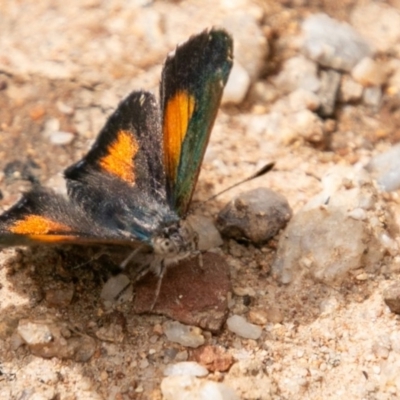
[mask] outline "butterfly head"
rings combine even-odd
[[[183,258],[188,257],[191,253],[196,252],[198,239],[197,234],[183,219],[179,221],[175,221],[163,227],[158,234],[154,235],[151,241],[154,252],[156,255],[173,262],[176,262]]]

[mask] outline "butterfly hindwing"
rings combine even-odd
[[[115,233],[100,226],[87,215],[80,208],[73,205],[64,197],[44,188],[40,188],[32,191],[24,195],[20,201],[0,216],[0,247],[5,246],[28,245],[36,242],[39,243],[56,244],[65,243],[97,243],[104,242],[109,243],[120,242],[121,240]]]
[[[227,81],[232,64],[233,41],[229,34],[221,29],[211,29],[193,37],[177,48],[175,52],[167,58],[163,70],[160,90],[164,152],[164,163],[166,175],[167,195],[170,205],[181,216],[185,214],[188,208],[197,179],[204,154],[221,99],[224,87]]]

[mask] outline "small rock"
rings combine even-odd
[[[257,340],[261,335],[263,329],[258,326],[250,323],[244,318],[238,315],[233,315],[227,319],[227,326],[228,330],[243,338]]]
[[[371,172],[377,180],[378,183],[384,191],[392,191],[396,190],[400,188],[400,144],[397,144],[385,152],[377,155],[373,157],[367,166],[367,170]]]
[[[42,133],[44,136],[48,137],[54,132],[56,132],[60,130],[60,123],[59,119],[55,118],[50,118],[45,121],[44,126]]]
[[[203,216],[192,214],[187,217],[186,220],[187,222],[198,235],[198,249],[201,251],[205,251],[221,246],[223,243],[221,236],[214,223],[212,219]]]
[[[314,113],[309,110],[304,110],[285,116],[281,117],[279,134],[283,143],[288,144],[298,140],[302,138],[307,141],[313,143],[322,143],[325,138],[324,122]]]
[[[251,81],[249,76],[246,70],[236,61],[233,66],[227,83],[224,89],[222,100],[222,104],[241,104],[245,98],[250,87]]]
[[[321,86],[318,92],[318,96],[320,100],[321,106],[320,104],[319,114],[324,117],[328,117],[332,116],[335,110],[335,106],[341,80],[341,76],[338,72],[331,70],[326,71],[321,71],[320,77],[321,81]]]
[[[0,340],[5,340],[10,337],[16,329],[18,325],[18,318],[14,317],[12,317],[4,312],[0,314]]]
[[[208,375],[208,370],[198,363],[193,361],[184,361],[186,362],[181,362],[173,364],[168,365],[164,370],[164,376],[193,376],[202,377]]]
[[[66,104],[60,100],[56,102],[56,106],[58,110],[62,113],[67,115],[71,115],[74,113],[74,109],[70,106]]]
[[[308,90],[301,88],[295,90],[286,96],[275,102],[271,108],[271,112],[278,112],[284,114],[289,114],[304,110],[309,110],[314,111],[318,109],[320,105],[320,100],[318,96],[314,93]]]
[[[71,143],[74,139],[75,135],[73,133],[69,132],[59,131],[58,131],[51,133],[49,136],[50,142],[55,145],[67,145]]]
[[[124,339],[125,336],[123,330],[123,326],[119,324],[115,323],[111,323],[98,329],[95,333],[96,337],[101,340],[116,343],[122,343]]]
[[[224,323],[228,313],[228,294],[231,289],[229,274],[229,267],[225,259],[220,255],[209,252],[202,255],[203,266],[199,267],[199,257],[183,260],[175,266],[169,267],[164,275],[159,295],[153,309],[151,308],[154,301],[154,297],[158,283],[158,278],[152,274],[148,274],[135,285],[136,293],[133,306],[136,313],[146,313],[151,312],[164,315],[188,325],[194,325],[213,332],[218,332]]]
[[[47,290],[45,293],[45,298],[50,307],[64,307],[68,306],[71,302],[74,294],[74,288],[73,284],[65,287],[54,289]]]
[[[217,346],[206,345],[198,349],[193,350],[192,353],[193,358],[199,363],[207,368],[207,370],[213,372],[217,371],[224,372],[230,368],[234,361],[233,356],[229,353],[223,347]]]
[[[253,309],[249,311],[248,316],[249,319],[251,323],[253,323],[257,325],[265,325],[268,321],[268,317],[267,313],[263,310],[257,309]]]
[[[170,341],[181,344],[183,346],[196,348],[204,344],[205,340],[200,328],[184,325],[176,321],[168,321],[163,325],[164,333]]]
[[[396,282],[384,290],[383,295],[384,300],[386,304],[390,309],[392,313],[400,314],[400,286],[399,282]]]
[[[279,242],[275,261],[271,270],[282,283],[288,283],[305,275],[317,281],[321,281],[329,285],[340,284],[350,271],[365,267],[369,274],[379,268],[384,253],[388,247],[392,246],[393,241],[382,239],[390,236],[385,230],[385,225],[390,226],[391,217],[385,210],[384,202],[378,200],[376,189],[367,173],[346,168],[339,169],[323,180],[325,190],[311,200],[292,218]],[[355,219],[351,216],[353,209],[364,209],[368,214],[368,218],[363,220]]]
[[[361,97],[363,92],[363,86],[357,82],[356,82],[348,75],[342,75],[342,81],[340,86],[339,97],[340,101],[345,102],[345,103],[358,101]]]
[[[239,400],[239,398],[232,389],[222,383],[215,382],[188,376],[171,376],[163,379],[161,383],[161,391],[163,396],[163,400],[188,400],[186,399],[197,400],[211,399],[220,400]]]
[[[305,38],[303,46],[307,55],[313,60],[324,66],[339,70],[349,71],[363,58],[371,54],[371,50],[368,44],[351,26],[346,23],[340,22],[331,18],[327,15],[322,13],[309,16],[303,23],[302,28]]]
[[[373,86],[381,86],[385,81],[386,77],[382,65],[378,65],[376,61],[375,61],[369,57],[365,57],[355,65],[351,72],[351,74],[355,81],[359,82],[362,86],[366,87]]]
[[[286,199],[281,195],[265,188],[260,188],[241,194],[225,206],[218,215],[217,222],[217,226],[223,235],[240,240],[246,240],[257,244],[264,243],[274,236],[286,225],[292,214],[290,207]]]
[[[269,48],[267,40],[261,28],[259,23],[251,13],[236,12],[236,13],[229,12],[222,24],[229,32],[235,32],[235,41],[234,48],[235,64],[238,62],[247,72],[251,82],[257,81],[264,67],[264,65],[269,53]]]
[[[17,331],[33,355],[44,358],[49,358],[56,357],[62,359],[72,359],[78,362],[86,362],[92,357],[96,349],[96,343],[92,338],[84,336],[65,338],[62,334],[62,330],[60,326],[49,320],[32,320],[24,319],[19,321]]]
[[[354,7],[353,11],[350,16],[351,22],[355,29],[363,35],[374,48],[374,50],[384,53],[388,52],[392,53],[398,44],[400,39],[400,13],[398,9],[379,2],[367,2],[362,5]]]
[[[274,85],[280,89],[283,93],[288,93],[300,88],[313,92],[317,92],[320,86],[320,81],[318,77],[318,69],[315,63],[301,55],[286,60],[280,73],[273,80]]]
[[[274,324],[278,323],[282,323],[284,319],[284,316],[281,310],[277,307],[271,306],[266,311],[267,319],[270,323],[274,323]]]
[[[382,97],[382,91],[381,87],[377,86],[373,86],[375,87],[368,87],[364,89],[363,96],[363,100],[364,104],[365,104],[372,107],[376,109],[378,109],[381,103]]]
[[[29,320],[20,320],[18,326],[17,331],[27,345],[45,345],[53,341],[53,336],[52,331],[49,325],[45,322],[40,321],[33,322]]]
[[[126,275],[121,273],[112,277],[107,280],[102,289],[100,296],[104,301],[106,306],[109,307],[117,302],[122,303],[127,301],[132,298],[133,290],[129,277]]]

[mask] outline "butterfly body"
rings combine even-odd
[[[110,117],[92,147],[84,158],[67,169],[65,175],[68,196],[64,197],[48,189],[39,187],[25,194],[20,201],[0,216],[0,246],[12,246],[44,243],[111,244],[148,247],[153,253],[154,259],[149,268],[156,273],[197,251],[197,235],[185,219],[225,84],[232,65],[232,39],[223,29],[211,29],[194,36],[169,55],[164,65],[160,87],[160,106],[153,94],[145,91],[135,91],[122,101],[116,110]]]

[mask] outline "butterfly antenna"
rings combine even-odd
[[[214,199],[224,193],[246,182],[250,181],[254,179],[262,176],[269,172],[273,168],[275,164],[274,162],[270,162],[262,167],[262,168],[252,175],[236,183],[231,186],[212,196],[203,202],[204,203],[208,202]]]

